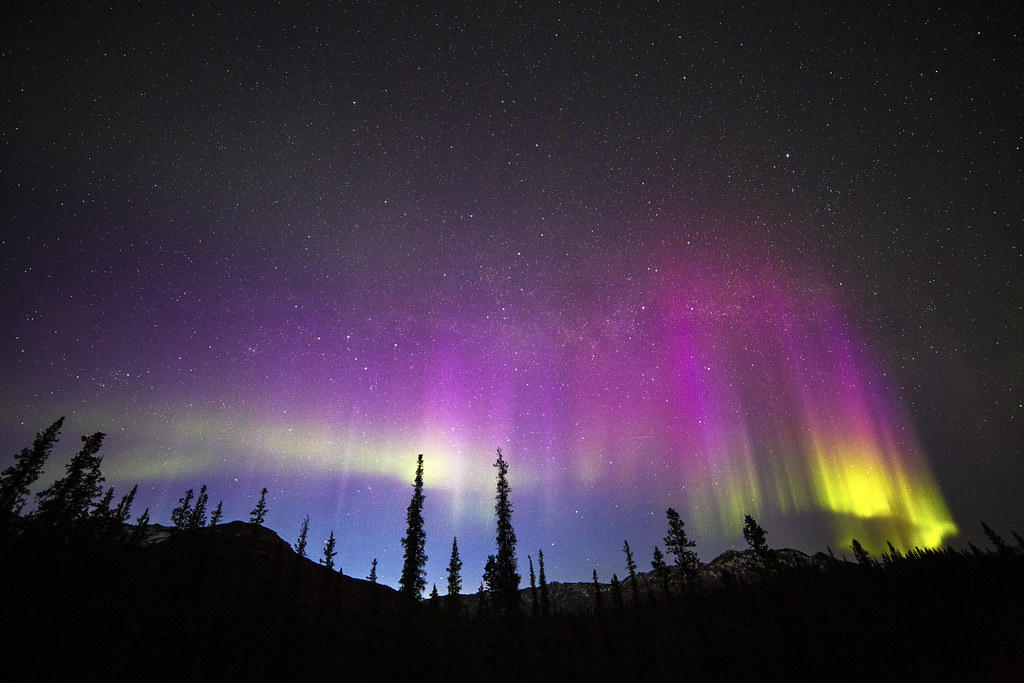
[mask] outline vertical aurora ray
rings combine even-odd
[[[661,342],[674,350],[674,390],[665,399],[675,417],[670,427],[682,477],[686,481],[691,517],[712,535],[735,534],[744,513],[786,515],[818,510],[830,519],[832,542],[845,546],[853,536],[874,548],[883,548],[886,539],[903,546],[935,546],[957,530],[926,463],[908,416],[886,387],[850,323],[841,320],[839,305],[821,283],[798,281],[778,275],[771,267],[755,266],[724,273],[692,268],[673,274],[659,304],[666,313]]]

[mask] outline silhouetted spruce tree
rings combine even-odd
[[[66,467],[66,474],[37,495],[37,507],[35,515],[40,521],[58,526],[77,523],[87,517],[92,502],[101,492],[104,479],[100,470],[102,456],[98,455],[105,434],[98,432],[90,436],[82,436],[83,446]]]
[[[548,584],[546,579],[543,554],[542,548],[538,553],[538,563],[540,600],[541,614],[545,617],[550,616],[550,600]]]
[[[265,497],[268,491],[265,486],[261,491],[260,497],[256,507],[251,511],[249,523],[255,526],[262,525],[265,519],[267,508],[265,501]]]
[[[377,583],[377,558],[374,558],[372,561],[370,574],[365,578],[372,583],[375,584]]]
[[[766,540],[766,532],[749,513],[745,518],[743,530],[743,536],[749,547],[754,551],[760,555],[766,553],[769,549]]]
[[[748,545],[754,552],[760,566],[760,571],[766,576],[770,575],[774,569],[775,559],[766,541],[766,532],[751,515],[745,515],[743,534],[744,538]]]
[[[532,556],[528,556],[530,584],[531,606],[531,613],[534,618],[538,618],[540,613],[539,604],[539,599],[536,582],[536,578],[532,561]]]
[[[429,596],[429,600],[431,607],[436,609],[440,603],[440,597],[437,588],[436,583],[434,583],[431,591]]]
[[[150,521],[149,508],[147,507],[141,515],[137,518],[135,526],[130,535],[130,542],[136,545],[141,545],[144,540]]]
[[[461,576],[462,562],[460,558],[457,543],[457,537],[453,537],[453,541],[451,554],[447,572],[448,576],[447,589],[447,595],[450,597],[458,596],[461,592],[462,586],[462,580]]]
[[[208,501],[207,487],[205,484],[201,486],[200,492],[193,507],[186,516],[186,528],[195,530],[206,526],[206,512]]]
[[[1011,530],[1011,532],[1017,542],[1017,546],[1019,551],[1024,552],[1024,538],[1015,530]]]
[[[867,551],[857,539],[852,539],[851,548],[855,558],[860,565],[864,567],[871,567],[873,563],[871,559],[870,555]]]
[[[496,589],[496,597],[503,610],[514,612],[519,610],[519,596],[518,591],[521,578],[517,570],[516,545],[516,538],[512,522],[513,507],[510,498],[510,486],[507,479],[508,466],[498,448],[498,457],[494,465],[498,470],[495,512],[497,519],[496,544],[497,548],[494,571],[494,583],[492,587]]]
[[[669,531],[664,540],[667,550],[675,556],[675,563],[681,582],[690,583],[696,580],[699,561],[697,553],[691,549],[697,544],[688,538],[685,531],[684,524],[679,515],[673,508],[668,508],[667,513],[669,525]]]
[[[38,479],[54,444],[58,442],[58,437],[65,417],[61,417],[42,432],[37,432],[31,448],[26,448],[14,456],[15,462],[0,474],[0,530],[6,528],[13,517],[21,514],[31,487]]]
[[[114,487],[110,487],[99,500],[94,503],[88,521],[89,531],[92,535],[95,543],[107,544],[116,542],[117,534],[117,528],[113,521],[115,511],[112,506],[114,494]]]
[[[886,542],[889,550],[889,554],[883,553],[882,559],[885,566],[890,567],[904,558],[900,552],[888,539]]]
[[[658,546],[654,546],[653,559],[651,564],[656,576],[661,584],[664,595],[670,595],[670,574],[669,569],[664,559],[664,556]]]
[[[222,500],[218,502],[216,507],[211,514],[209,522],[209,526],[212,527],[217,526],[221,519],[223,515],[222,508]]]
[[[613,606],[616,612],[621,612],[624,607],[624,603],[621,583],[616,573],[613,573],[611,584],[611,590]]]
[[[194,489],[188,489],[185,495],[179,499],[179,505],[172,510],[171,515],[172,524],[177,528],[183,530],[188,528],[189,517],[191,512],[191,507],[194,496]]]
[[[603,611],[604,607],[603,597],[596,570],[594,568],[593,573],[594,601],[595,609],[599,613]]]
[[[296,553],[301,557],[306,557],[307,538],[309,525],[309,516],[307,513],[300,527],[300,531],[294,548]]]
[[[336,542],[332,529],[330,533],[329,539],[326,541],[323,553],[323,557],[320,562],[322,564],[329,570],[333,570],[334,564],[334,557],[338,554],[335,550]]]
[[[106,544],[117,544],[130,537],[125,527],[130,517],[130,509],[138,488],[136,484],[129,493],[123,496],[117,506],[111,507],[114,490],[112,486],[100,501],[95,506],[90,521],[96,541]]]
[[[130,517],[130,511],[139,487],[135,485],[128,494],[125,495],[119,503],[114,513],[114,520],[120,524],[126,524]]]
[[[427,559],[425,551],[425,533],[422,512],[424,502],[423,485],[423,455],[419,453],[414,483],[414,492],[407,510],[407,532],[401,542],[404,549],[404,562],[399,584],[399,595],[408,602],[420,599],[425,588],[425,566]]]
[[[628,541],[624,541],[624,552],[626,556],[626,568],[629,573],[630,585],[632,593],[632,600],[635,602],[639,601],[639,592],[637,574],[637,566],[634,560]]]
[[[988,539],[994,550],[1001,554],[1005,554],[1009,552],[1009,548],[1004,539],[994,531],[983,521],[980,522],[984,533]]]
[[[109,487],[101,499],[94,504],[91,516],[98,521],[108,521],[112,518],[114,510],[111,508],[114,494],[114,487]]]
[[[485,614],[488,610],[488,602],[487,593],[483,580],[478,588],[477,597],[477,608],[479,614]]]
[[[484,584],[489,592],[494,592],[496,589],[497,581],[495,571],[496,559],[494,554],[490,554],[486,560],[482,578]]]

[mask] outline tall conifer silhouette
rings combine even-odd
[[[25,448],[15,458],[15,463],[0,473],[0,525],[5,524],[10,516],[19,515],[24,507],[30,486],[36,482],[58,436],[65,417],[61,417],[42,432],[37,433],[31,449]]]
[[[194,506],[186,517],[186,528],[191,529],[197,529],[205,527],[207,522],[206,517],[206,511],[208,500],[207,485],[202,485]]]
[[[211,514],[209,524],[212,527],[217,525],[221,519],[223,515],[222,508],[222,500],[218,502],[216,507]]]
[[[543,552],[540,548],[538,554],[538,576],[540,596],[540,607],[542,616],[546,617],[550,615],[550,600],[548,584],[546,578]]]
[[[632,599],[636,602],[639,598],[639,594],[637,574],[637,566],[630,548],[628,541],[624,541],[624,545],[623,549],[626,556],[626,567],[629,574],[630,581],[630,585],[632,592]]]
[[[513,508],[510,498],[510,486],[507,479],[508,465],[498,448],[498,457],[494,465],[498,469],[495,511],[497,519],[496,541],[497,551],[495,558],[493,582],[492,587],[496,593],[496,598],[502,608],[510,612],[517,611],[519,606],[518,590],[521,578],[517,570],[516,545],[516,538],[511,519]]]
[[[373,558],[370,573],[366,578],[370,583],[377,584],[377,575],[376,570],[378,562],[377,558]]]
[[[98,455],[105,434],[100,431],[90,436],[82,436],[83,447],[66,467],[66,475],[38,494],[36,514],[38,518],[58,525],[77,522],[87,517],[93,500],[101,493],[104,479],[99,468],[103,457]]]
[[[171,515],[172,524],[179,529],[187,529],[192,507],[192,503],[194,496],[194,489],[188,489],[183,497],[179,499],[179,505],[172,510]]]
[[[307,540],[309,524],[309,517],[307,513],[300,527],[300,531],[294,548],[296,553],[301,557],[306,557]]]
[[[326,541],[323,553],[324,557],[320,562],[329,570],[333,571],[334,563],[334,558],[337,554],[335,549],[336,545],[336,540],[332,530],[330,533],[329,539]]]
[[[448,571],[447,595],[453,597],[461,594],[462,582],[461,574],[462,564],[457,543],[457,537],[454,536]]]
[[[539,603],[539,599],[536,582],[536,577],[532,560],[532,556],[528,556],[529,569],[530,585],[531,607],[531,613],[534,618],[538,617],[540,613]]]
[[[261,491],[259,500],[255,509],[251,511],[249,523],[253,525],[262,525],[264,521],[267,510],[265,499],[268,490],[265,486]]]
[[[405,599],[410,601],[419,599],[426,585],[425,568],[426,563],[424,522],[422,514],[424,500],[423,487],[423,455],[419,453],[414,483],[414,492],[407,510],[407,533],[401,542],[404,548],[404,563],[399,585],[399,594]]]
[[[680,580],[687,583],[693,582],[696,578],[699,565],[698,554],[690,548],[695,547],[696,543],[688,538],[685,529],[684,522],[673,508],[668,508],[667,515],[669,526],[669,532],[664,540],[667,550],[675,556],[675,563],[678,570]]]

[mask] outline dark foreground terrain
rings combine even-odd
[[[44,534],[25,534],[5,540],[0,562],[7,677],[25,669],[38,679],[87,680],[295,680],[328,677],[339,680],[623,679],[748,680],[758,679],[893,680],[1019,680],[1024,626],[1024,557],[1016,547],[991,552],[923,551],[863,566],[838,561],[784,562],[771,571],[719,571],[716,580],[666,594],[645,574],[634,597],[627,580],[616,594],[604,587],[597,603],[592,584],[553,584],[549,612],[535,611],[529,590],[523,592],[523,610],[514,615],[480,607],[478,596],[405,605],[391,588],[341,575],[299,556],[270,529],[237,522],[185,533],[172,533],[160,543],[99,543]]]

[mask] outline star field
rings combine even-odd
[[[976,538],[979,518],[996,528],[1019,524],[1022,428],[1022,90],[1021,10],[1009,4],[983,9],[795,6],[784,13],[747,5],[634,8],[609,3],[427,7],[366,3],[320,6],[177,3],[133,8],[15,8],[2,36],[0,307],[0,448],[13,455],[59,415],[69,416],[48,476],[55,477],[82,433],[106,431],[104,474],[120,493],[139,483],[138,507],[163,524],[184,490],[206,484],[229,518],[246,518],[262,486],[269,488],[267,524],[291,542],[309,513],[313,552],[333,529],[344,573],[363,577],[376,557],[382,582],[396,584],[416,453],[424,453],[428,579],[441,585],[452,536],[458,536],[467,590],[474,589],[493,544],[494,449],[508,459],[520,559],[544,549],[549,580],[565,581],[623,572],[622,539],[643,559],[664,536],[666,507],[680,509],[705,561],[742,542],[743,514],[757,516],[773,546],[839,550],[856,536],[872,551]]]

